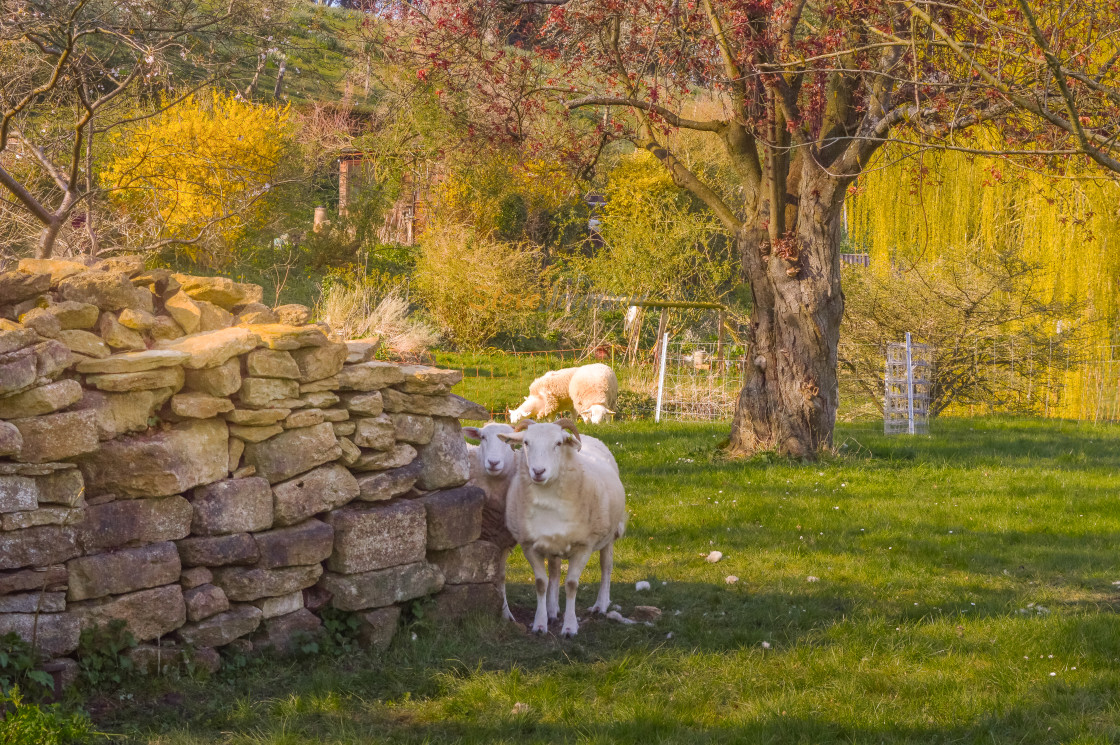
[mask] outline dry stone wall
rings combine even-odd
[[[299,633],[313,633],[321,626],[317,612],[328,606],[360,613],[365,641],[384,646],[392,637],[404,602],[434,594],[436,614],[451,618],[476,608],[498,613],[501,598],[493,585],[497,548],[480,541],[482,493],[466,484],[469,471],[458,419],[488,418],[484,409],[451,393],[459,372],[373,360],[377,340],[333,341],[326,326],[308,324],[309,311],[301,306],[266,307],[259,286],[145,269],[137,259],[123,257],[92,266],[70,261],[24,260],[0,279],[0,634],[15,631],[52,658],[75,653],[82,629],[121,619],[143,645],[134,652],[139,665],[174,659],[173,649],[190,647],[201,660],[223,645],[288,647]]]

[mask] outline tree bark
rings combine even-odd
[[[837,347],[844,304],[841,288],[839,252],[841,211],[848,179],[830,176],[810,158],[800,159],[800,174],[791,173],[789,183],[797,188],[791,199],[797,209],[785,211],[787,232],[775,245],[770,236],[769,206],[764,204],[757,217],[740,228],[737,238],[745,273],[753,294],[750,349],[745,383],[739,397],[731,432],[730,451],[739,456],[772,449],[783,455],[814,459],[821,449],[831,447],[838,400]]]

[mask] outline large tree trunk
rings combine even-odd
[[[794,225],[781,240],[771,240],[768,212],[764,207],[759,219],[742,227],[737,237],[746,276],[753,293],[751,337],[745,384],[740,394],[732,427],[730,448],[733,454],[743,455],[770,449],[791,457],[815,458],[821,449],[831,447],[838,400],[837,351],[844,301],[841,289],[839,253],[841,209],[847,181],[830,176],[814,164],[811,158],[801,159],[801,173],[790,181],[797,194],[786,214]]]

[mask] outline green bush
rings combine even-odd
[[[65,712],[58,704],[42,706],[25,701],[17,686],[0,695],[0,712],[4,712],[0,724],[0,745],[81,745],[106,736],[95,731],[89,717],[83,712]]]

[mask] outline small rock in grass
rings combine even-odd
[[[723,557],[723,553],[717,550],[712,550],[707,556],[705,560],[710,563],[716,563],[720,561]]]

